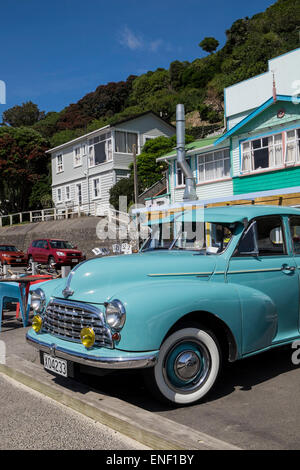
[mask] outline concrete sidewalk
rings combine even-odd
[[[0,341],[4,341],[6,348],[6,364],[0,364],[0,372],[41,393],[119,432],[138,441],[151,449],[162,450],[231,450],[239,448],[184,425],[175,422],[110,395],[94,390],[83,382],[69,378],[57,377],[46,372],[40,362],[38,352],[26,343],[25,335],[28,328],[23,328],[21,323],[16,320],[13,312],[5,312],[5,318],[0,336]]]

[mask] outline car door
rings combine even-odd
[[[46,240],[42,240],[41,249],[41,263],[47,264],[50,253],[48,241]]]
[[[299,302],[299,282],[295,259],[290,247],[287,218],[275,215],[256,218],[242,237],[240,242],[229,263],[227,275],[227,281],[250,289],[240,293],[242,307],[243,349],[244,354],[267,347],[272,343],[282,342],[298,336]]]
[[[299,286],[300,284],[300,216],[290,216],[289,219],[289,226],[291,238],[291,247],[295,260],[295,262],[297,267],[297,271]],[[298,331],[300,331],[300,307],[299,305],[298,327]]]
[[[40,263],[41,261],[42,254],[42,250],[41,248],[43,240],[38,240],[34,242],[32,253],[34,261]]]

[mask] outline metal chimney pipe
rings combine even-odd
[[[192,171],[185,158],[185,113],[183,104],[177,104],[176,109],[176,124],[177,146],[177,162],[181,169],[184,176],[186,180],[185,185],[185,190],[183,198],[184,201],[189,200],[197,200],[198,198],[196,192],[196,186]]]

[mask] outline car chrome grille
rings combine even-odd
[[[95,333],[95,345],[113,348],[113,343],[111,335],[111,330],[105,325],[104,314],[97,308],[88,304],[78,302],[74,302],[57,299],[53,299],[48,304],[43,319],[43,331],[63,339],[76,342],[81,343],[80,336],[81,329],[85,327],[92,327]]]

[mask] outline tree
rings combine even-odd
[[[176,135],[170,138],[161,136],[147,141],[144,146],[141,154],[137,156],[137,168],[139,185],[140,185],[139,191],[141,192],[147,189],[162,178],[168,167],[166,163],[156,161],[157,158],[170,152],[176,147]],[[191,136],[186,136],[186,144],[194,140]],[[133,179],[133,169],[131,166],[131,174]]]
[[[206,52],[211,53],[215,51],[219,45],[219,41],[217,40],[213,37],[206,37],[199,43],[199,47],[200,47]]]
[[[134,199],[134,184],[132,176],[128,177],[130,178],[123,178],[118,181],[110,190],[110,203],[116,210],[120,209],[119,205],[120,201],[119,197],[127,197],[127,208],[133,203]]]
[[[23,127],[19,128],[5,127],[1,127],[0,132],[0,208],[2,213],[22,212],[28,210],[30,194],[35,183],[42,179],[48,172],[47,165],[49,157],[44,152],[49,148],[48,141],[35,131],[29,128]]]
[[[13,127],[29,126],[33,125],[45,117],[45,113],[40,111],[37,105],[30,101],[29,102],[24,103],[20,106],[15,106],[3,112],[3,122]]]

